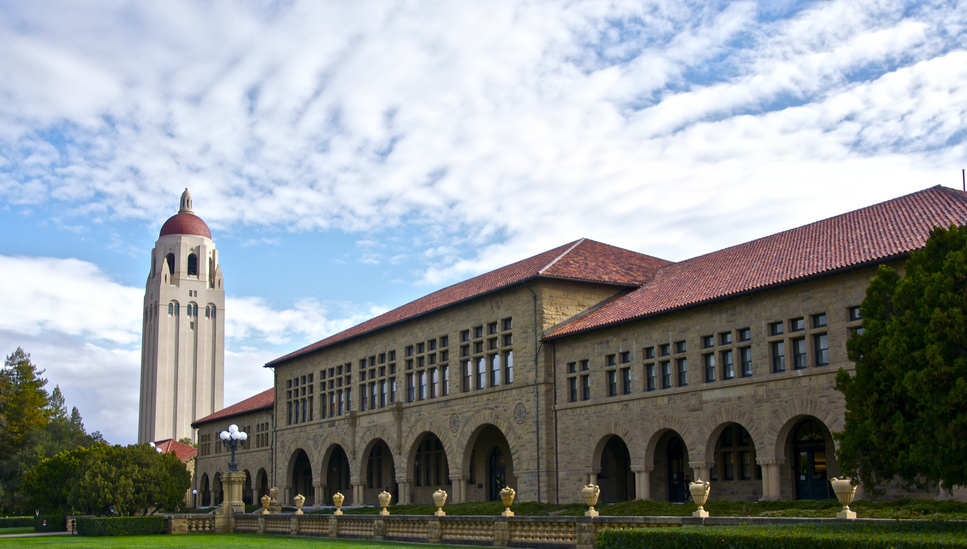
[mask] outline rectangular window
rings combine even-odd
[[[419,371],[417,375],[418,377],[419,392],[418,397],[421,401],[426,399],[427,395],[427,380],[425,371]]]
[[[380,392],[380,401],[379,403],[380,407],[385,407],[387,402],[387,383],[385,379],[379,382]]]
[[[715,354],[710,353],[703,355],[703,359],[705,374],[705,382],[714,382],[716,378],[716,373]]]
[[[739,454],[739,475],[742,480],[751,480],[752,476],[751,455],[749,451],[741,451]]]
[[[738,335],[739,341],[745,342],[746,341],[751,341],[751,328],[744,328],[739,330],[738,331]]]
[[[396,403],[396,395],[397,387],[396,378],[392,378],[390,382],[390,390],[389,403]]]
[[[568,377],[569,393],[569,402],[573,402],[577,401],[577,381],[576,377]]]
[[[686,351],[686,343],[685,339],[680,341],[676,341],[674,345],[676,354],[677,353],[685,353]]]
[[[654,363],[650,363],[645,366],[646,370],[646,390],[651,391],[655,390],[656,386],[656,372]]]
[[[338,395],[338,408],[337,412],[340,417],[343,413],[345,408],[344,407],[345,402],[344,401],[344,394],[342,391],[339,391],[337,397]],[[344,393],[346,394],[348,395],[348,393]]]
[[[853,306],[848,308],[848,315],[849,321],[855,321],[860,320],[863,318],[861,313],[860,306]]]
[[[720,344],[723,345],[728,345],[732,344],[732,332],[724,332],[719,334]]]
[[[491,334],[496,334],[498,331],[498,324],[497,322],[493,322],[488,324],[488,334],[493,335]]]
[[[582,400],[590,400],[591,396],[591,392],[590,377],[589,375],[581,375],[582,396]]]
[[[631,394],[631,368],[621,368],[622,388],[622,394]]]
[[[432,339],[427,341],[427,349],[430,351],[435,351],[437,347],[437,343],[435,339]]]
[[[678,386],[687,386],[688,382],[688,376],[687,359],[684,357],[676,359],[676,366],[678,378]]]
[[[580,361],[580,369],[581,371],[585,371],[589,370],[589,360],[585,359]]]
[[[405,356],[410,357],[408,356],[413,356],[414,352],[414,347],[411,345],[405,347]],[[362,364],[363,367],[366,364]]]
[[[660,356],[666,356],[670,354],[670,345],[668,344],[663,344],[659,345],[659,352]]]
[[[813,336],[814,340],[814,345],[816,366],[824,366],[829,364],[829,358],[828,337],[826,333],[816,334]]]
[[[504,352],[504,367],[505,373],[504,377],[506,385],[513,383],[514,379],[513,350],[509,350]]]
[[[448,335],[444,335],[439,338],[439,346],[442,348],[448,347],[449,341]]]
[[[576,367],[577,363],[575,362],[569,362],[571,363],[567,363],[567,370],[569,374],[577,373],[576,372]]]
[[[495,387],[500,385],[501,371],[500,355],[495,353],[489,356],[490,364],[490,386]]]
[[[461,342],[465,342],[470,340],[470,330],[464,330],[460,332],[460,340]]]
[[[794,369],[802,369],[807,367],[807,350],[805,338],[796,338],[791,341],[794,361]]]
[[[406,374],[407,378],[407,402],[415,402],[416,381],[413,373]]]
[[[671,362],[667,360],[660,363],[661,367],[662,375],[662,388],[665,389],[671,388],[672,382]]]
[[[643,355],[644,359],[653,359],[655,356],[655,351],[654,347],[648,347],[643,349]]]
[[[630,351],[625,351],[620,353],[620,361],[622,364],[631,362]]]
[[[821,328],[827,326],[827,319],[825,313],[820,313],[812,316],[812,320],[813,328]]]
[[[503,331],[507,331],[512,329],[512,318],[506,318],[502,320],[502,327]]]
[[[462,389],[465,392],[469,392],[472,388],[471,384],[472,376],[472,368],[470,360],[465,360],[461,362],[463,374],[463,378]]]
[[[483,326],[476,326],[478,327],[474,327],[474,339],[483,337]]]
[[[477,380],[476,389],[482,389],[486,387],[486,361],[485,357],[481,356],[476,359],[477,365]]]
[[[606,372],[608,392],[607,393],[609,397],[616,396],[617,394],[617,373],[614,369]]]
[[[372,409],[377,409],[378,390],[378,386],[376,382],[370,382],[370,400]]]
[[[722,380],[732,379],[735,377],[733,355],[733,351],[730,349],[721,352],[722,368]]]
[[[790,330],[794,332],[797,331],[801,331],[805,329],[805,323],[804,318],[800,317],[801,318],[791,319],[790,322]]]
[[[785,359],[784,341],[776,341],[771,343],[773,372],[783,372],[786,370]]]
[[[505,334],[503,337],[503,346],[511,346],[513,343],[513,335],[511,334]]]
[[[770,335],[780,335],[784,333],[784,329],[783,322],[779,321],[780,322],[774,322],[769,324]]]
[[[367,388],[363,384],[360,388],[360,411],[368,411],[368,405]]]
[[[430,382],[429,387],[429,398],[435,398],[438,396],[439,378],[438,376],[439,374],[438,370],[434,368],[429,371]]]
[[[617,356],[614,354],[610,354],[605,356],[606,360],[605,359],[606,366],[615,366],[617,363]]]
[[[702,336],[702,347],[705,348],[710,348],[714,346],[714,338],[712,335]]]
[[[741,364],[741,375],[744,377],[748,377],[753,374],[752,367],[752,351],[751,347],[744,347],[739,349],[739,352]]]
[[[734,471],[733,452],[722,452],[723,468],[723,480],[730,481],[734,479]]]
[[[448,365],[442,365],[441,368],[441,376],[442,380],[441,387],[441,396],[449,396],[449,370]]]

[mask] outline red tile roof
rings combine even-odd
[[[649,280],[660,266],[669,265],[668,261],[586,239],[582,239],[559,247],[442,289],[294,352],[269,362],[265,366],[273,367],[289,360],[362,335],[519,283],[539,277],[568,279],[611,284],[629,287],[638,287]]]
[[[967,193],[938,186],[932,188],[708,254],[660,268],[653,278],[639,289],[552,330],[544,336],[551,339],[598,328],[811,277],[900,257],[924,246],[931,230],[936,226],[967,225]]]
[[[193,235],[202,236],[211,239],[211,233],[206,223],[199,217],[191,213],[183,212],[179,212],[167,220],[163,225],[159,233],[159,237],[170,235]]]
[[[173,439],[167,439],[154,442],[156,448],[160,449],[163,454],[174,454],[180,461],[185,462],[197,454],[197,450],[195,447],[177,441]]]
[[[207,416],[196,420],[191,424],[194,429],[204,424],[219,420],[257,411],[272,409],[274,401],[274,388],[271,388],[256,395]]]

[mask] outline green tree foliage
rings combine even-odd
[[[89,447],[66,451],[44,460],[25,475],[23,491],[32,507],[48,512],[56,510],[77,510],[82,512],[105,513],[112,509],[121,515],[145,514],[162,509],[176,510],[183,505],[185,494],[190,484],[190,474],[185,465],[174,455],[161,454],[147,445],[115,446],[99,443]]]
[[[0,495],[0,512],[17,513],[31,512],[35,509],[26,507],[25,495],[21,491],[26,473],[46,458],[52,457],[61,452],[81,446],[88,446],[102,439],[100,433],[86,434],[80,414],[75,407],[68,416],[65,399],[57,385],[49,394],[46,389],[47,380],[43,378],[44,371],[39,369],[31,362],[29,354],[19,348],[8,356],[0,373]]]
[[[842,369],[838,374],[836,388],[844,393],[846,404],[845,429],[836,435],[841,444],[837,454],[843,471],[858,476],[866,486],[875,487],[896,477],[922,486],[925,482],[938,482],[947,488],[967,483],[967,383],[967,228],[934,229],[924,249],[912,252],[901,273],[882,265],[871,280],[861,307],[864,330],[852,336],[847,344],[850,358],[857,366],[852,376]]]

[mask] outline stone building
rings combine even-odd
[[[138,441],[142,443],[163,439],[195,438],[191,423],[196,418],[211,414],[223,407],[224,335],[224,298],[223,279],[216,249],[207,224],[193,213],[191,196],[187,189],[182,194],[179,212],[165,222],[152,253],[144,300]]]
[[[311,504],[328,504],[337,490],[346,496],[346,505],[373,504],[377,493],[389,489],[400,502],[431,503],[430,493],[442,487],[454,502],[494,499],[502,485],[514,487],[521,501],[576,502],[583,483],[600,484],[603,501],[638,499],[683,500],[688,480],[710,479],[717,497],[746,500],[830,498],[829,479],[839,473],[831,434],[843,427],[844,401],[833,385],[838,368],[852,369],[845,350],[849,333],[862,329],[861,303],[870,277],[881,263],[896,265],[924,244],[932,227],[967,224],[967,193],[936,187],[677,263],[582,239],[443,289],[266,364],[275,371],[275,388],[221,413],[195,421],[201,440],[215,440],[228,418],[240,425],[266,425],[264,444],[239,457],[240,467],[278,487],[285,502],[301,492]],[[213,479],[226,461],[200,451],[197,479]]]

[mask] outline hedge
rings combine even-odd
[[[34,517],[0,517],[0,528],[15,528],[34,527]]]
[[[63,532],[67,531],[67,517],[64,515],[40,515],[32,519],[31,527],[32,525],[36,532]]]
[[[164,530],[164,518],[160,516],[149,516],[145,517],[78,517],[76,521],[77,533],[82,536],[106,536],[162,534]]]
[[[836,549],[920,549],[967,548],[967,523],[886,522],[874,524],[833,523],[795,526],[756,526],[651,528],[624,530],[607,530],[598,534],[596,549],[747,549],[813,549],[817,547]]]

